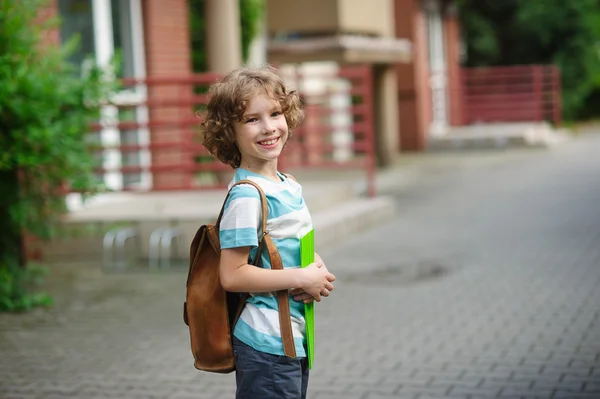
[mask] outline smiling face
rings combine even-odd
[[[240,121],[235,122],[235,139],[241,155],[241,167],[252,170],[259,171],[265,168],[276,170],[278,158],[288,137],[288,125],[280,104],[265,92],[257,90],[248,100],[247,107]]]

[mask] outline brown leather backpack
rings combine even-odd
[[[204,225],[199,228],[190,246],[190,264],[186,286],[186,301],[184,305],[184,323],[189,326],[192,353],[194,357],[194,366],[199,370],[222,373],[229,373],[235,370],[235,363],[232,344],[233,330],[249,294],[234,293],[225,291],[220,283],[219,263],[220,257],[219,226],[230,190],[226,197],[215,225]],[[255,263],[257,267],[261,253],[266,246],[272,269],[277,270],[284,269],[277,249],[267,231],[268,206],[265,194],[258,184],[249,180],[243,180],[236,183],[232,188],[240,184],[248,184],[254,186],[260,194],[262,213],[261,229],[262,233]],[[288,294],[287,290],[277,291],[280,327],[285,356],[296,357],[292,331]]]

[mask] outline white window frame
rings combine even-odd
[[[445,42],[444,27],[441,6],[439,0],[425,0],[424,7],[427,23],[427,40],[429,52],[429,62],[430,68],[429,83],[431,91],[431,95],[432,119],[430,127],[430,136],[435,137],[444,136],[448,131],[448,109],[447,76]]]
[[[115,52],[113,38],[112,4],[110,0],[92,0],[96,58],[98,66],[108,68],[111,60]],[[132,39],[134,79],[146,79],[146,70],[144,48],[142,7],[141,0],[128,0]],[[104,183],[107,189],[118,191],[123,190],[123,174],[118,170],[122,165],[122,157],[119,149],[106,149],[104,153],[103,167],[111,171],[104,174]],[[120,133],[115,124],[118,118],[118,110],[116,106],[110,105],[102,108],[101,113],[102,129],[101,134],[101,145],[115,147],[120,145]],[[147,99],[147,86],[140,84],[117,93],[111,98],[112,102],[118,105],[143,104]],[[140,167],[144,168],[140,176],[140,182],[133,187],[140,190],[148,190],[152,188],[152,174],[149,169],[151,165],[151,150],[140,150]],[[137,123],[147,124],[149,117],[148,107],[144,105],[138,105],[135,109]],[[140,145],[150,145],[150,133],[148,127],[137,129],[137,140]]]

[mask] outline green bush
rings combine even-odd
[[[40,265],[34,265],[30,264],[25,268],[14,264],[10,265],[0,265],[0,311],[23,311],[38,306],[50,306],[52,303],[52,299],[48,294],[42,293],[31,294],[30,292],[38,287],[42,282],[44,276],[48,273],[48,269]]]
[[[38,0],[0,0],[0,94],[0,238],[0,310],[18,310],[45,303],[46,299],[29,295],[27,288],[34,270],[25,267],[23,251],[23,236],[27,234],[46,239],[51,237],[56,220],[65,209],[64,188],[68,186],[88,193],[95,189],[92,171],[94,161],[85,144],[85,137],[90,123],[98,119],[101,99],[105,99],[112,85],[107,83],[106,75],[97,69],[89,70],[83,78],[67,60],[77,43],[73,39],[61,47],[49,45],[43,41],[43,33],[57,21],[40,22],[36,15],[43,3]]]

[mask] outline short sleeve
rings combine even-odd
[[[261,210],[260,195],[255,187],[243,184],[234,187],[231,191],[226,203],[222,219],[219,227],[220,243],[221,249],[244,247],[258,247],[258,230],[260,226],[261,214]]]

